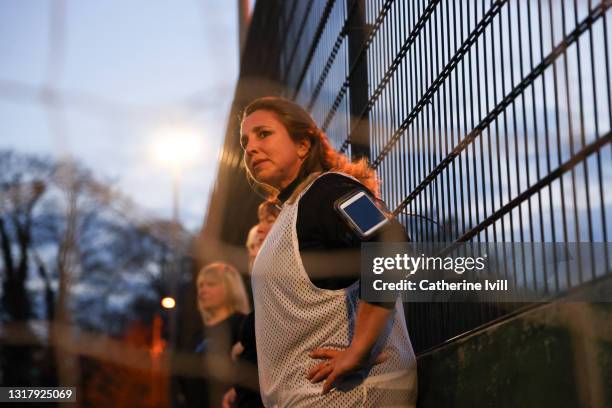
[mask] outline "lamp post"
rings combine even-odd
[[[172,173],[173,181],[173,221],[179,224],[179,189],[181,174],[182,170],[192,164],[195,160],[200,150],[199,138],[194,130],[182,128],[169,128],[159,131],[160,134],[153,147],[156,161]]]
[[[172,300],[176,299],[178,282],[181,271],[180,213],[180,202],[179,195],[182,170],[194,162],[199,152],[199,138],[196,131],[189,129],[174,127],[160,130],[159,135],[153,147],[155,160],[172,173],[172,220],[171,243],[174,255],[170,269],[169,292]],[[174,349],[176,337],[177,310],[173,304],[172,308],[167,308],[169,313],[170,339],[169,348]]]

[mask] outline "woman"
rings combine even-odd
[[[258,208],[258,224],[252,227],[248,234],[246,243],[249,259],[248,270],[250,274],[254,260],[266,236],[277,217],[280,211],[271,201],[263,201]]]
[[[258,183],[282,204],[282,210],[259,253],[253,267],[253,283],[260,390],[265,405],[269,407],[294,407],[331,406],[345,407],[414,406],[416,399],[416,362],[407,332],[401,303],[385,304],[372,304],[359,299],[359,283],[356,277],[335,277],[330,268],[321,274],[326,264],[333,265],[332,258],[314,263],[309,255],[315,253],[333,254],[334,250],[359,248],[362,238],[354,232],[334,208],[334,202],[348,193],[364,191],[376,199],[378,195],[378,183],[374,172],[364,160],[353,163],[333,149],[325,135],[303,109],[292,102],[276,97],[265,97],[252,102],[245,110],[242,120],[241,140],[248,177]],[[388,223],[386,228],[397,229],[398,223]]]
[[[208,369],[216,363],[225,359],[227,364],[231,364],[230,356],[231,348],[238,340],[240,328],[245,317],[249,312],[249,305],[246,291],[240,274],[233,266],[219,261],[206,266],[199,271],[196,281],[197,293],[197,306],[201,316],[203,325],[195,347],[196,353],[200,353],[204,356]],[[202,407],[220,407],[223,395],[232,384],[210,379],[206,381],[190,379],[182,382],[182,389],[187,406]]]
[[[269,201],[264,201],[259,205],[258,210],[258,216],[257,235],[260,242],[260,247],[264,241],[269,231],[274,223],[280,212],[278,208],[273,202]]]
[[[197,303],[204,327],[208,333],[227,324],[230,328],[241,324],[243,317],[250,312],[246,290],[239,273],[233,266],[222,262],[215,262],[206,266],[199,271],[196,281],[197,295]],[[200,346],[203,352],[214,345],[205,339]],[[234,341],[229,344],[231,348]]]
[[[270,229],[277,217],[280,211],[271,201],[265,201],[258,206],[258,224],[253,227],[249,232],[246,245],[249,256],[249,275],[251,272],[253,263]],[[239,340],[234,346],[232,350],[232,358],[242,363],[256,367],[257,363],[255,331],[254,324],[254,313],[252,312],[245,317],[240,333]],[[223,408],[228,408],[232,407],[241,408],[259,408],[263,406],[259,393],[240,386],[236,386],[228,391],[224,397],[223,404]],[[252,293],[248,280],[246,283]]]

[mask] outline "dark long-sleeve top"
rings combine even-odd
[[[218,357],[227,358],[228,363],[230,360],[230,352],[233,345],[239,338],[239,331],[245,316],[243,313],[234,313],[224,320],[213,326],[203,326],[194,338],[192,346],[195,354],[201,357],[207,354],[214,355]],[[196,407],[200,408],[213,407],[220,407],[224,393],[232,386],[232,384],[210,379],[187,377],[179,377],[177,379],[179,386],[179,390],[182,395],[183,402],[178,406],[183,407]]]

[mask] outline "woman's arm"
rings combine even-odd
[[[369,362],[370,351],[383,330],[391,313],[389,309],[360,300],[356,316],[355,333],[350,345],[346,350],[316,349],[309,353],[310,357],[324,360],[309,371],[307,378],[313,383],[326,379],[323,388],[323,394],[329,392],[334,382],[339,378],[358,369]],[[378,355],[374,364],[382,363],[387,357],[383,355]]]

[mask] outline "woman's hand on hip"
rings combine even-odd
[[[310,352],[309,356],[314,359],[324,359],[308,371],[307,377],[313,384],[325,379],[323,386],[323,395],[331,390],[335,381],[345,375],[355,372],[366,365],[366,356],[353,350],[349,348],[342,350],[318,348]],[[374,364],[379,364],[385,361],[388,357],[385,353],[381,353],[376,359]]]

